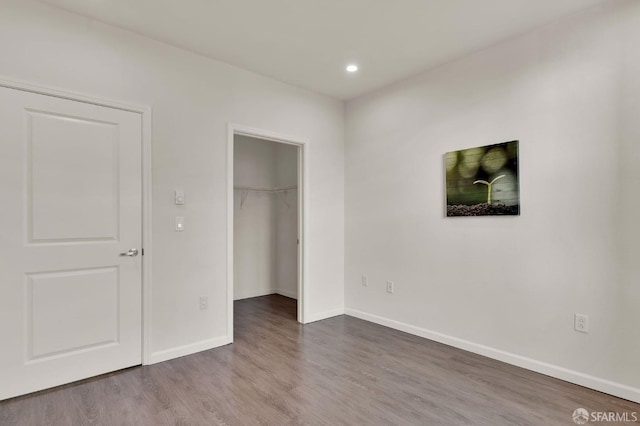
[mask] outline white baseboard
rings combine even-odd
[[[293,299],[297,300],[298,299],[297,294],[297,292],[294,292],[286,290],[280,289],[278,289],[274,292],[277,294]]]
[[[195,343],[152,353],[149,361],[147,364],[149,365],[188,355],[222,346],[232,343],[232,339],[227,336],[223,336],[217,338],[200,341]]]
[[[247,295],[238,295],[234,294],[234,301],[264,296],[274,294],[278,291],[275,289],[266,289],[268,290],[261,291]]]
[[[345,314],[431,340],[504,362],[562,380],[599,391],[635,402],[640,403],[640,389],[586,374],[508,352],[415,326],[353,309],[345,308]]]
[[[344,308],[339,308],[337,309],[331,310],[313,314],[307,314],[305,320],[305,324],[306,324],[326,319],[344,314],[345,312]]]

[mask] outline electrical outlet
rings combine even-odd
[[[580,332],[584,333],[588,333],[589,329],[589,319],[588,315],[580,314],[575,314],[574,319],[574,330]]]
[[[392,281],[387,281],[386,284],[386,292],[389,293],[393,293],[394,291],[394,282]]]
[[[361,282],[362,286],[363,286],[367,287],[368,285],[368,277],[363,275],[361,278]]]
[[[206,296],[200,296],[199,300],[199,304],[200,310],[204,310],[208,309],[208,297]]]

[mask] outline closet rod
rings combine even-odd
[[[296,184],[292,186],[281,187],[271,188],[273,189],[262,188],[248,187],[240,186],[235,186],[233,190],[249,191],[267,193],[272,193],[285,192],[290,191],[297,188]]]

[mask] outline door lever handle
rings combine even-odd
[[[126,252],[120,253],[119,257],[120,256],[123,256],[134,257],[138,255],[138,251],[136,248],[132,248],[134,249],[131,249]]]

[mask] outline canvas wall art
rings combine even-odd
[[[519,179],[519,162],[518,140],[445,153],[447,216],[520,215]]]

